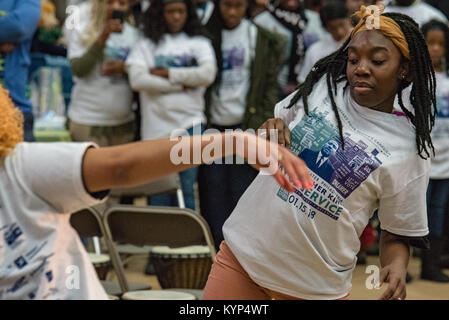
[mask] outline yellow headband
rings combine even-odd
[[[399,25],[392,19],[388,17],[381,15],[384,9],[383,5],[379,7],[380,13],[377,21],[379,21],[378,27],[374,26],[366,21],[371,17],[373,23],[376,18],[372,13],[371,10],[367,10],[367,6],[361,6],[360,11],[353,14],[362,20],[356,25],[351,34],[351,39],[358,33],[362,31],[370,30],[374,30],[380,33],[392,41],[397,48],[399,49],[403,56],[410,60],[410,53],[408,44],[402,31]]]

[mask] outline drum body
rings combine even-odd
[[[92,263],[93,264],[98,276],[100,280],[106,280],[107,275],[108,273],[111,269],[111,260],[109,256],[110,255],[102,254],[88,253],[89,258]]]
[[[132,291],[125,293],[122,297],[123,300],[196,300],[195,296],[191,294],[183,292],[162,290],[143,290],[139,291]]]
[[[165,289],[170,288],[204,289],[212,266],[212,262],[209,248],[206,246],[191,246],[187,247],[172,249],[168,247],[154,247],[150,252],[150,258],[154,266],[157,277],[161,287]]]

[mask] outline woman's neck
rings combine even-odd
[[[368,108],[377,111],[387,113],[393,113],[394,109],[394,102],[396,97],[396,93],[393,97],[390,97],[385,100],[379,104],[375,106],[370,107],[362,104],[355,100],[353,96],[352,98],[352,94],[351,97],[356,103],[365,108]]]
[[[242,23],[243,19],[235,26],[234,26],[231,28],[225,25],[224,27],[226,27],[223,29],[230,31],[237,29]]]
[[[439,64],[435,65],[433,65],[434,71],[437,72],[443,72],[443,67],[441,61]]]

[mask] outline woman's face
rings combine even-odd
[[[223,21],[227,29],[232,29],[236,28],[244,17],[248,6],[247,0],[220,0],[220,10]]]
[[[337,19],[333,19],[327,22],[326,26],[326,30],[330,33],[334,40],[338,42],[342,42],[346,40],[350,33],[352,28],[351,21],[349,18],[341,18]]]
[[[112,12],[112,11],[116,10],[126,12],[130,9],[129,2],[129,0],[107,0],[107,11],[109,16],[111,16]]]
[[[402,63],[402,55],[399,50],[392,41],[375,31],[361,31],[355,35],[348,45],[348,49],[347,78],[349,82],[351,95],[356,102],[363,106],[377,110],[387,112],[392,112],[393,104],[398,89],[398,85],[403,76],[408,76],[408,63]]]
[[[426,41],[432,62],[435,69],[441,67],[443,58],[445,55],[445,35],[443,31],[436,29],[427,32],[426,37]]]
[[[184,2],[172,2],[174,3],[169,3],[164,6],[163,13],[164,17],[169,33],[174,34],[180,33],[183,29],[187,20],[188,16],[187,7]]]

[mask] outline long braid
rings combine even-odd
[[[416,131],[416,141],[418,153],[424,160],[430,156],[429,149],[434,153],[434,149],[430,134],[435,121],[435,116],[437,112],[436,103],[436,82],[435,75],[426,43],[420,31],[417,23],[412,19],[405,15],[397,13],[385,13],[384,15],[394,20],[400,27],[405,37],[409,47],[410,53],[410,72],[413,79],[412,89],[410,95],[410,100],[414,110],[414,113],[406,108],[402,100],[402,91],[411,84],[405,79],[401,81],[398,89],[399,105],[403,111],[415,127]],[[348,50],[348,46],[351,39],[348,39],[336,52],[318,61],[314,66],[304,82],[298,86],[298,90],[286,108],[290,108],[297,103],[301,97],[304,105],[305,114],[309,115],[308,97],[311,93],[315,84],[325,75],[327,80],[328,92],[333,110],[336,116],[340,136],[344,149],[343,127],[334,98],[334,91],[336,95],[337,84],[342,81],[347,81],[346,73]]]

